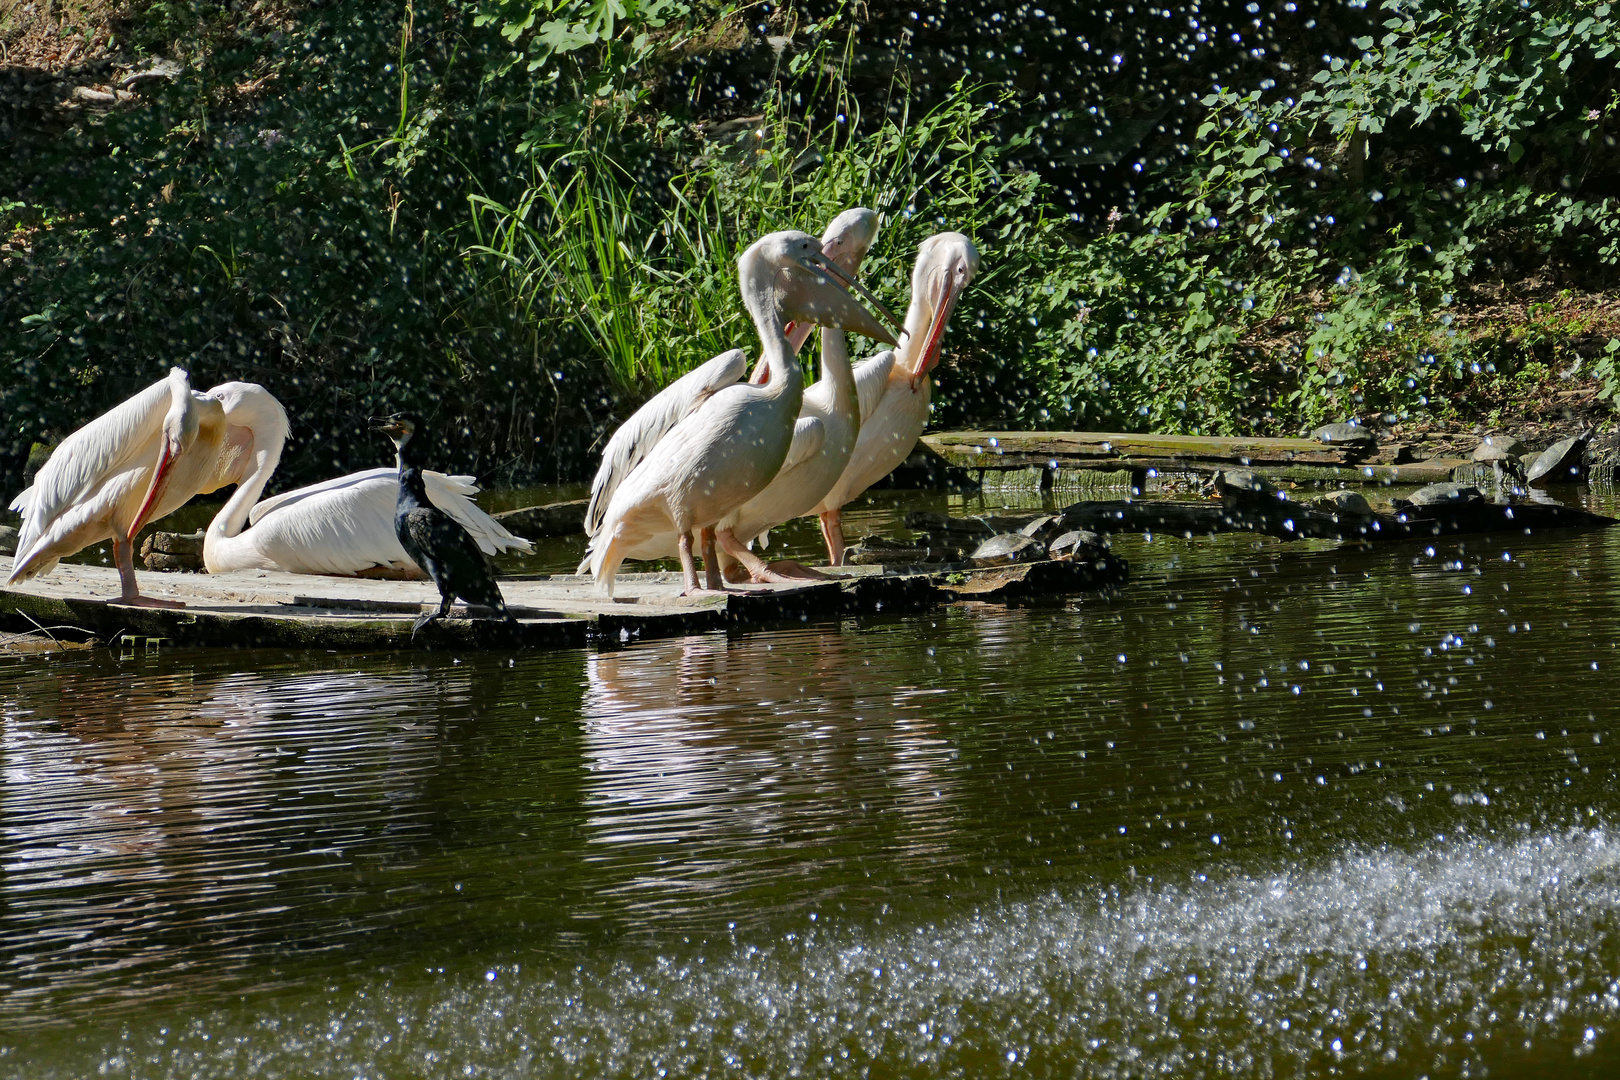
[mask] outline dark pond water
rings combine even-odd
[[[1121,539],[1136,578],[1121,595],[1022,609],[964,606],[917,618],[849,620],[729,638],[713,634],[597,654],[341,654],[202,650],[1,660],[0,1075],[9,1077],[788,1076],[1611,1076],[1620,1065],[1619,532],[1554,537],[1499,536],[1369,551],[1228,539]]]

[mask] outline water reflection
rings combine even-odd
[[[1620,1041],[1619,761],[1611,685],[1620,625],[1620,532],[1373,547],[1123,537],[1136,578],[1122,594],[1017,610],[969,604],[923,615],[646,643],[602,655],[342,656],[192,651],[112,667],[105,653],[12,665],[2,690],[5,856],[0,938],[9,979],[0,1013],[0,1075],[559,1075],[934,1075],[1479,1075],[1612,1074]]]
[[[422,787],[441,761],[441,708],[468,709],[472,699],[470,670],[394,670],[382,676],[351,670],[264,674],[114,666],[102,655],[94,665],[40,664],[0,699],[5,783],[0,789],[6,851],[0,894],[6,901],[6,944],[19,976],[5,995],[4,1014],[18,1016],[40,1007],[33,999],[74,989],[135,997],[180,979],[188,986],[233,980],[261,949],[341,949],[345,938],[398,913],[368,906],[350,868],[357,863],[408,870],[411,851],[431,838],[434,821]],[[352,920],[339,936],[299,918],[313,884],[323,906]]]
[[[588,659],[582,747],[589,775],[584,791],[593,864],[612,881],[598,892],[603,901],[629,900],[642,908],[701,911],[707,923],[721,904],[741,918],[758,919],[761,893],[785,875],[849,874],[852,860],[866,858],[903,863],[929,860],[946,848],[956,814],[955,752],[926,712],[930,693],[873,679],[837,628],[731,640],[717,634],[654,647],[599,654]]]

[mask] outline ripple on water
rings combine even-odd
[[[810,923],[765,942],[743,938],[637,956],[579,955],[572,964],[513,962],[422,975],[403,970],[248,1014],[226,1009],[163,1032],[128,1028],[102,1060],[111,1075],[261,1076],[342,1075],[602,1076],[987,1075],[1297,1075],[1389,1069],[1455,1073],[1490,1062],[1512,1064],[1532,1042],[1562,1041],[1576,1049],[1552,1057],[1580,1067],[1620,1014],[1619,954],[1609,939],[1620,909],[1619,849],[1613,829],[1601,827],[1350,853],[1320,866],[1138,888],[1105,887],[986,907],[967,917],[829,931]]]
[[[1024,611],[972,607],[743,636],[709,635],[596,654],[348,657],[184,651],[119,663],[100,653],[27,666],[0,691],[3,731],[0,1076],[610,1075],[1232,1075],[1613,1075],[1620,890],[1612,856],[1620,777],[1607,665],[1620,638],[1616,535],[1366,551],[1234,541],[1120,541],[1139,575],[1124,594]]]

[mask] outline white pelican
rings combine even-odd
[[[25,515],[10,583],[47,573],[62,557],[110,538],[123,585],[121,602],[147,606],[179,606],[139,595],[133,564],[133,538],[146,523],[171,513],[194,495],[243,484],[205,532],[204,556],[211,572],[253,567],[300,573],[355,574],[376,566],[420,574],[394,536],[392,521],[399,482],[395,468],[371,470],[281,495],[255,507],[254,503],[277,464],[288,429],[285,413],[270,393],[255,384],[232,382],[201,393],[191,391],[187,374],[176,367],[168,377],[67,437],[11,508]],[[462,523],[488,553],[532,546],[508,532],[471,503],[472,478],[425,473],[431,499]],[[260,525],[239,536],[250,509]]]
[[[111,538],[122,587],[120,603],[150,607],[180,607],[184,604],[140,595],[135,575],[132,540],[146,522],[169,514],[194,496],[234,482],[219,473],[230,455],[230,437],[219,401],[191,391],[187,372],[174,367],[167,377],[67,436],[36,475],[34,484],[17,496],[10,507],[24,516],[8,584],[50,572],[61,558]]]
[[[722,353],[669,385],[638,410],[610,439],[594,481],[584,524],[588,536],[595,536],[614,491],[670,430],[718,390],[741,381],[746,371],[746,353],[738,348]],[[842,429],[825,440],[827,428],[805,423],[806,417],[825,421],[823,401],[836,395],[828,361],[824,356],[821,380],[806,390],[794,439],[783,468],[766,492],[779,492],[782,475],[801,472],[795,465],[811,465],[830,454],[843,459],[829,469],[828,486],[836,479],[853,448],[853,431],[859,416],[851,404],[847,440]],[[876,235],[878,224],[875,212],[856,207],[837,216],[822,235],[822,253],[853,277]],[[627,552],[624,558],[638,560],[679,557],[678,535],[672,530],[650,537]],[[787,329],[789,347],[796,353],[815,327],[808,323]],[[763,384],[770,367],[762,355],[749,381]],[[853,381],[848,369],[847,350],[842,350],[843,371],[850,380],[849,399],[854,402]],[[823,342],[834,336],[841,351],[844,338],[840,330],[829,330]],[[745,544],[765,529],[737,532]],[[577,572],[586,573],[592,558],[588,552]],[[819,492],[804,510],[821,498]],[[817,455],[815,440],[822,439]]]
[[[240,468],[233,479],[241,485],[207,528],[204,539],[204,562],[210,574],[242,569],[273,569],[291,573],[351,576],[375,569],[427,577],[399,544],[393,524],[399,485],[398,468],[381,467],[336,478],[257,501],[278,464],[290,427],[280,403],[258,384],[235,382],[214,387],[207,396],[220,399],[227,422],[241,431],[252,470],[244,477]],[[530,542],[513,535],[481,510],[467,497],[479,491],[472,477],[423,472],[430,501],[448,513],[469,532],[486,555],[513,550],[532,551]]]
[[[666,533],[675,533],[687,592],[699,593],[692,557],[692,531],[710,528],[765,487],[786,461],[803,395],[802,374],[785,331],[785,320],[838,326],[892,343],[892,338],[846,289],[851,287],[870,295],[821,253],[820,241],[799,231],[773,233],[757,241],[738,258],[743,300],[757,327],[770,376],[763,386],[737,382],[713,391],[652,444],[637,443],[622,460],[639,459],[617,483],[592,537],[590,570],[610,597],[618,567],[634,550]],[[715,535],[722,547],[758,577],[770,572],[723,527]],[[646,424],[630,423],[649,431],[669,422],[667,411]],[[718,575],[710,574],[710,586],[718,585]]]
[[[927,424],[931,371],[938,363],[943,333],[957,300],[977,272],[980,257],[969,237],[950,231],[932,236],[921,243],[912,278],[912,296],[905,323],[904,340],[895,350],[880,353],[855,367],[855,380],[862,409],[857,443],[843,474],[811,512],[820,516],[823,535],[829,547],[829,565],[843,565],[844,545],[840,509],[907,459]]]
[[[216,519],[205,535],[204,560],[210,574],[249,568],[276,569],[291,573],[354,576],[371,571],[425,578],[425,574],[403,550],[392,527],[398,488],[398,468],[377,467],[287,492],[256,503],[249,499],[231,519]],[[509,532],[474,503],[470,497],[480,491],[473,477],[424,471],[429,501],[448,513],[471,534],[485,554],[533,550],[531,542]],[[255,498],[270,476],[250,478]]]
[[[805,390],[793,442],[782,469],[765,489],[723,519],[718,527],[731,529],[736,538],[747,545],[757,539],[763,541],[771,528],[814,510],[842,475],[854,451],[861,422],[858,396],[844,332],[829,328],[822,331],[820,380]],[[853,278],[878,234],[878,216],[864,207],[842,212],[830,223],[822,239],[823,251]],[[794,564],[775,563],[769,569],[792,576],[825,576]],[[795,350],[809,326],[788,334]],[[820,432],[805,422],[806,418],[819,422]],[[756,371],[753,381],[759,382],[763,371]]]

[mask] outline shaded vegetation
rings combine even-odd
[[[1371,423],[1488,414],[1554,385],[1614,393],[1620,311],[1603,297],[1620,261],[1620,94],[1615,53],[1620,19],[1606,4],[1572,0],[1522,7],[1470,0],[1431,4],[1169,4],[1106,12],[1087,5],[938,4],[893,10],[841,5],[725,6],[579,0],[229,5],[166,1],[109,9],[55,6],[0,27],[0,47],[21,50],[0,73],[0,134],[17,148],[0,159],[0,468],[15,485],[31,442],[56,437],[180,363],[200,386],[235,377],[262,381],[286,403],[296,425],[282,485],[387,459],[361,421],[387,407],[437,416],[435,458],[498,480],[574,478],[589,472],[594,444],[650,392],[696,363],[752,337],[735,295],[734,254],[769,228],[818,229],[836,210],[859,202],[884,212],[887,228],[868,265],[870,281],[899,308],[917,241],[944,227],[973,235],[985,268],[954,320],[934,423],[1272,433],[1354,416]],[[158,56],[176,62],[177,75],[147,74]]]

